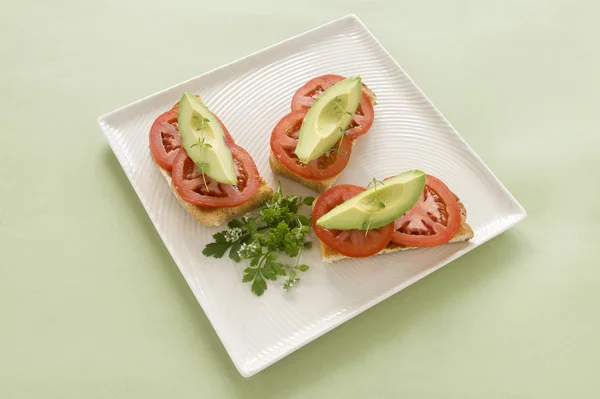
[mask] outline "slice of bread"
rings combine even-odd
[[[470,226],[466,222],[466,218],[467,214],[466,209],[460,200],[458,200],[461,213],[461,225],[458,231],[448,243],[453,243],[466,242],[475,236]],[[343,259],[347,259],[348,257],[337,252],[319,240],[321,259],[324,263],[332,263]],[[418,249],[414,247],[409,247],[392,243],[391,242],[388,246],[373,256],[391,253],[413,249]]]
[[[272,151],[271,152],[269,158],[270,165],[273,172],[280,175],[284,176],[305,186],[320,193],[321,193],[332,187],[337,178],[339,174],[331,178],[323,180],[315,180],[304,178],[294,173],[288,169],[280,162]]]
[[[159,167],[160,171],[167,181],[174,195],[179,201],[185,210],[197,221],[203,225],[210,227],[219,226],[232,219],[240,217],[246,213],[264,204],[273,196],[274,192],[267,182],[261,176],[259,187],[253,197],[243,204],[234,207],[212,208],[200,207],[189,203],[183,200],[179,195],[172,182],[170,173],[166,170]]]

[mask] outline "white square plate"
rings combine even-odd
[[[100,117],[98,122],[157,230],[240,373],[247,378],[330,330],[513,226],[527,215],[525,211],[355,15],[350,15],[172,87]],[[475,238],[469,242],[325,265],[319,261],[318,244],[304,254],[303,262],[312,266],[294,291],[287,293],[281,289],[281,282],[271,283],[263,297],[253,296],[248,285],[241,282],[244,264],[237,264],[226,258],[219,260],[203,256],[201,251],[218,229],[202,227],[186,213],[174,197],[151,157],[147,140],[149,128],[156,117],[177,102],[183,90],[197,93],[223,121],[238,143],[251,154],[264,177],[274,188],[277,180],[268,166],[270,134],[277,121],[289,111],[292,96],[296,89],[313,77],[328,73],[360,77],[378,96],[373,127],[354,147],[351,161],[337,182],[364,185],[374,176],[381,178],[409,169],[418,168],[441,178],[463,201],[468,211],[468,222],[475,231]],[[301,195],[315,195],[305,188],[281,177],[285,191]]]

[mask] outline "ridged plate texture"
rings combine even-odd
[[[234,363],[243,376],[250,376],[335,327],[502,232],[525,217],[524,210],[365,27],[355,16],[347,16],[141,100],[100,117],[98,121],[112,148],[166,246],[215,329]],[[200,94],[209,107],[221,118],[238,143],[250,153],[266,180],[275,187],[277,179],[271,172],[268,163],[270,133],[279,119],[289,112],[291,99],[296,89],[313,77],[328,73],[353,76],[359,75],[378,97],[372,130],[355,144],[349,165],[337,183],[367,184],[373,176],[383,178],[402,171],[418,168],[441,178],[463,201],[468,211],[468,221],[477,234],[471,242],[381,256],[360,260],[349,260],[327,265],[320,263],[317,244],[305,254],[304,262],[312,266],[294,292],[285,293],[279,283],[271,283],[265,295],[259,298],[251,293],[248,285],[240,283],[244,264],[204,257],[201,252],[218,228],[205,228],[194,221],[177,202],[152,159],[148,147],[148,131],[154,119],[176,103],[184,90]],[[309,190],[282,177],[282,184],[286,191],[300,195],[315,195]]]

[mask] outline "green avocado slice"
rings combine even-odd
[[[426,174],[419,170],[411,170],[381,182],[375,181],[373,186],[339,205],[318,219],[316,225],[329,229],[344,230],[356,229],[361,230],[374,229],[387,225],[400,217],[414,206],[422,194],[426,183]]]
[[[343,79],[323,92],[321,96],[316,100],[306,114],[301,127],[295,153],[301,163],[307,163],[320,157],[332,148],[339,140],[347,129],[359,105],[362,92],[362,85],[360,77]]]
[[[237,184],[237,177],[232,155],[224,140],[224,133],[220,124],[209,109],[205,106],[199,98],[188,92],[184,92],[180,101],[178,117],[178,128],[184,149],[188,155],[205,174],[218,182],[233,185]]]

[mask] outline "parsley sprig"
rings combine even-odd
[[[310,219],[299,212],[303,205],[311,206],[315,198],[309,197],[302,198],[294,195],[285,195],[280,186],[274,195],[262,208],[258,215],[247,214],[243,216],[241,220],[233,220],[228,223],[228,229],[213,235],[215,242],[208,244],[203,251],[203,255],[218,258],[222,258],[229,249],[229,258],[235,261],[250,260],[250,264],[244,271],[242,282],[251,283],[251,291],[260,297],[267,288],[267,280],[275,281],[280,277],[285,277],[283,288],[287,290],[292,288],[299,281],[298,272],[304,272],[309,270],[309,265],[299,264],[303,249],[312,247],[311,241],[304,241],[311,224]],[[279,262],[279,253],[283,253],[291,258],[295,258],[294,266]]]

